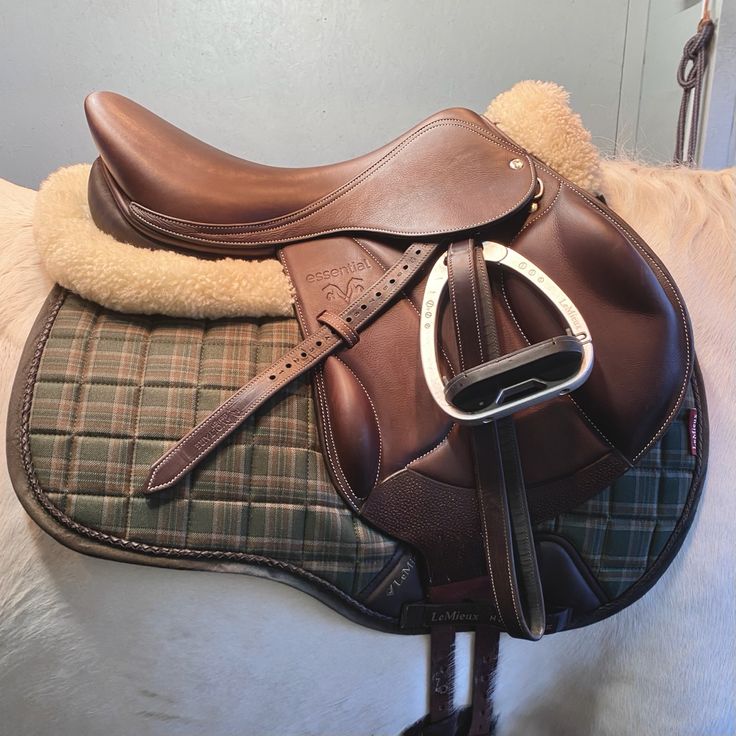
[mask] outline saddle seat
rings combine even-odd
[[[107,168],[128,195],[151,208],[182,218],[225,223],[257,222],[281,216],[305,207],[341,186],[380,159],[392,144],[354,159],[329,165],[304,168],[282,168],[264,165],[239,158],[216,148],[183,131],[127,98],[111,92],[96,92],[86,97],[85,110],[92,134]]]
[[[478,114],[458,107],[437,113],[382,148],[349,161],[308,168],[276,168],[241,159],[213,147],[188,134],[129,99],[111,92],[97,92],[86,97],[85,111],[100,157],[93,167],[89,188],[90,204],[95,222],[120,240],[150,247],[175,247],[219,255],[260,256],[272,252],[276,245],[334,232],[360,231],[423,239],[476,228],[514,210],[534,193],[534,168],[522,150],[505,139]],[[525,162],[519,169],[510,168],[510,162],[517,159]]]

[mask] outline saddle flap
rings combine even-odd
[[[521,456],[533,517],[540,521],[584,501],[636,463],[660,437],[678,410],[693,367],[691,328],[676,287],[660,264],[630,229],[603,206],[582,196],[539,164],[537,170],[546,183],[539,207],[512,238],[514,250],[547,272],[579,306],[590,327],[597,354],[589,380],[572,394],[524,410],[515,417]],[[468,488],[474,485],[466,434],[432,401],[421,367],[418,340],[422,308],[419,288],[409,291],[361,335],[359,344],[337,351],[334,367],[318,377],[316,397],[322,425],[323,443],[334,482],[354,508],[359,508],[374,488],[405,467],[448,485]],[[316,316],[324,309],[337,311],[373,284],[396,259],[395,250],[384,243],[342,236],[289,245],[279,253],[295,292],[297,311],[305,335],[320,327]],[[503,355],[562,335],[562,324],[548,303],[512,273],[495,282],[493,305]],[[441,310],[439,336],[441,373],[450,378],[463,368],[448,305]],[[493,236],[506,236],[494,225]]]

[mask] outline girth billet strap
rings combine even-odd
[[[474,642],[471,720],[467,736],[487,736],[494,733],[496,722],[493,705],[493,692],[498,661],[499,643],[500,632],[497,628],[486,625],[481,625],[476,629]]]
[[[279,390],[324,361],[329,355],[345,345],[352,346],[358,339],[358,333],[389,307],[422,272],[424,266],[440,249],[439,244],[415,243],[408,248],[401,257],[375,284],[338,315],[323,313],[319,316],[323,326],[289,351],[270,367],[253,378],[171,448],[151,466],[143,491],[150,494],[170,487],[192,470]]]
[[[430,685],[429,692],[430,714],[430,723],[434,724],[442,722],[451,717],[454,711],[455,651],[455,630],[451,624],[440,624],[432,627],[430,642]]]

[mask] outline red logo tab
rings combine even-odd
[[[696,456],[697,454],[697,409],[694,408],[689,410],[688,419],[689,441],[691,455]]]

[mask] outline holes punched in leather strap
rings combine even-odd
[[[360,338],[357,332],[351,328],[347,321],[343,319],[339,316],[327,310],[323,310],[316,318],[318,322],[328,326],[341,337],[348,347],[351,348],[357,344]]]
[[[472,711],[472,719],[468,736],[486,736],[493,733],[495,728],[495,721],[493,703],[493,697],[494,681],[498,662],[499,642],[500,631],[490,626],[480,626],[476,629],[474,647]]]
[[[143,493],[153,493],[170,487],[193,469],[269,399],[297,378],[320,363],[348,341],[331,324],[327,323],[286,353],[267,369],[254,377],[172,447],[152,465],[143,489]],[[430,243],[413,243],[393,266],[381,276],[369,292],[362,293],[339,315],[337,324],[344,323],[356,334],[392,304],[406,286],[410,284],[441,246]]]
[[[454,709],[455,655],[455,631],[452,625],[437,625],[432,627],[430,639],[430,662],[429,685],[430,713],[430,723],[437,723],[447,718]]]

